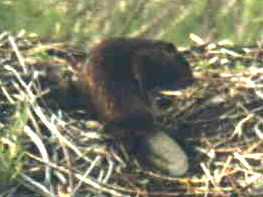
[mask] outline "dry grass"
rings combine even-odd
[[[129,156],[120,144],[116,144],[110,136],[100,131],[101,125],[90,119],[89,115],[80,110],[58,107],[57,98],[52,97],[51,92],[64,85],[51,83],[48,70],[54,68],[62,69],[66,82],[68,74],[74,76],[74,67],[80,65],[85,57],[85,53],[59,43],[51,43],[43,42],[37,37],[27,35],[12,37],[3,33],[0,37],[0,95],[1,99],[0,108],[2,114],[0,118],[1,145],[1,157],[0,177],[9,172],[3,171],[2,164],[9,161],[14,167],[10,173],[15,175],[13,179],[0,184],[0,196],[66,196],[85,196],[90,195],[103,196],[108,194],[112,196],[252,196],[258,196],[263,193],[262,166],[263,150],[262,141],[263,137],[262,130],[262,81],[263,73],[261,56],[263,52],[257,47],[232,46],[224,43],[213,44],[198,42],[195,47],[183,51],[195,68],[196,83],[179,96],[170,96],[175,105],[165,109],[157,120],[167,128],[173,129],[176,138],[189,155],[191,168],[186,176],[178,178],[166,177],[159,173],[143,170],[133,157]],[[7,153],[11,156],[7,159],[2,155]]]

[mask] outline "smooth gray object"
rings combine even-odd
[[[145,157],[140,159],[143,161],[148,165],[156,169],[161,171],[166,174],[170,176],[176,176],[174,177],[180,176],[186,173],[188,169],[188,159],[185,153],[175,140],[173,139],[164,132],[160,131],[158,131],[151,135],[152,136],[147,135],[144,139],[141,139],[142,141],[139,148],[141,154],[139,155],[144,155]]]

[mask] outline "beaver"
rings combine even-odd
[[[154,114],[151,110],[152,99],[151,95],[162,90],[176,90],[184,88],[192,84],[194,80],[192,72],[188,62],[172,43],[163,41],[143,38],[108,38],[103,40],[90,50],[87,60],[82,67],[79,76],[81,83],[81,89],[89,99],[92,107],[98,115],[99,120],[105,123],[105,130],[119,139],[124,139],[130,141],[129,145],[131,145],[139,157],[139,161],[172,176],[178,176],[184,174],[188,168],[187,156],[175,141],[165,132],[155,127],[154,120]]]

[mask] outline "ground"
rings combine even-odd
[[[188,154],[190,159],[190,170],[185,176],[177,178],[166,177],[157,172],[146,171],[142,170],[136,161],[128,155],[121,145],[113,143],[112,138],[101,131],[101,126],[88,114],[79,109],[71,108],[64,108],[57,104],[49,93],[61,85],[67,85],[74,77],[74,68],[80,66],[86,54],[81,50],[72,48],[62,43],[52,43],[44,42],[40,45],[41,40],[29,37],[15,38],[15,42],[10,42],[9,37],[2,36],[0,42],[0,74],[1,98],[0,109],[2,113],[0,120],[1,125],[0,172],[1,179],[0,188],[0,195],[19,196],[56,195],[69,194],[70,189],[75,191],[75,195],[100,194],[108,194],[112,196],[138,195],[145,196],[205,196],[244,196],[259,195],[263,193],[262,178],[262,166],[263,148],[261,143],[262,135],[262,95],[261,86],[263,73],[262,68],[262,51],[256,46],[249,47],[237,46],[227,43],[223,45],[217,44],[196,45],[191,48],[181,50],[186,56],[193,67],[196,80],[194,85],[181,92],[166,92],[166,97],[171,101],[172,105],[161,105],[157,108],[161,114],[155,120],[162,127],[172,131],[171,135],[175,137]],[[51,85],[47,75],[49,67],[55,67],[58,71],[56,76],[63,76],[63,83]]]

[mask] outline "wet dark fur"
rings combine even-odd
[[[185,87],[193,82],[193,76],[189,64],[185,59],[177,50],[172,43],[161,41],[138,38],[111,38],[102,41],[90,51],[89,57],[82,69],[81,76],[82,85],[81,89],[86,91],[91,100],[92,105],[98,114],[100,120],[107,123],[111,127],[118,128],[120,135],[143,135],[153,131],[153,116],[148,107],[151,103],[149,96],[154,90],[161,89],[179,89]]]

